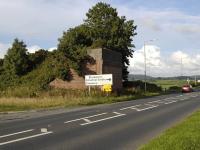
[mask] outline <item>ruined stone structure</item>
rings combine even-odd
[[[94,74],[92,75],[99,74],[113,74],[113,90],[117,90],[122,88],[122,57],[120,53],[108,49],[98,48],[96,49],[92,49],[88,50],[88,55],[94,60],[89,63],[86,64],[84,68],[83,73],[85,75]],[[72,68],[71,70],[72,80],[68,81],[64,81],[59,79],[56,79],[50,83],[50,86],[57,88],[74,89],[83,89],[87,88],[85,85],[84,76],[82,77],[77,74]]]

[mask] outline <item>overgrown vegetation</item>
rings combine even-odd
[[[158,137],[154,139],[149,143],[143,146],[140,150],[199,150],[200,148],[200,132],[199,128],[200,124],[200,110],[192,115],[183,122],[172,128],[167,130],[163,134]]]
[[[127,81],[123,82],[123,87],[127,89],[129,89],[129,91],[135,91],[136,93],[140,93],[144,91],[145,87],[145,83],[143,81],[137,80],[139,81]],[[162,92],[162,90],[161,86],[155,85],[157,84],[149,83],[147,81],[146,85],[148,93],[149,92]]]
[[[120,52],[122,55],[123,61],[122,59],[123,67],[122,71],[123,73],[123,79],[126,80],[128,72],[127,71],[127,67],[129,63],[128,57],[132,57],[132,53],[133,51],[134,45],[132,45],[132,39],[136,34],[135,32],[136,28],[132,19],[127,21],[124,16],[118,16],[117,10],[113,8],[108,4],[100,2],[93,7],[89,10],[83,23],[76,27],[70,29],[64,32],[62,37],[59,40],[57,50],[50,52],[41,49],[33,54],[28,53],[27,49],[26,44],[18,39],[15,39],[12,45],[9,49],[4,59],[0,59],[0,95],[9,95],[14,92],[13,96],[22,97],[36,97],[40,94],[37,93],[43,92],[49,88],[48,84],[57,77],[64,80],[71,80],[70,67],[77,71],[80,76],[83,75],[83,65],[88,59],[87,53],[87,49],[99,47],[108,48],[114,51]]]
[[[136,93],[131,94],[130,91],[128,95],[125,91],[124,95],[119,96],[115,93],[112,94],[108,96],[107,97],[105,93],[101,93],[97,91],[92,91],[90,95],[89,96],[88,91],[68,90],[59,90],[53,89],[45,92],[41,92],[37,93],[41,96],[37,97],[28,98],[22,97],[18,97],[12,98],[14,97],[9,95],[9,94],[13,95],[13,91],[12,93],[7,93],[6,97],[0,97],[0,112],[17,111],[36,109],[40,109],[62,107],[84,106],[91,105],[101,104],[105,104],[117,102],[127,101],[145,97],[147,97],[159,95],[159,93],[145,93],[147,94],[142,93],[134,94]],[[27,88],[26,91],[28,91]]]

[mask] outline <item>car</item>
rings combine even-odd
[[[193,92],[193,90],[192,86],[188,84],[189,85],[183,85],[182,88],[182,93],[186,93]]]

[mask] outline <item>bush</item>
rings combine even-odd
[[[127,81],[123,82],[123,87],[126,89],[132,90],[132,91],[137,93],[143,91],[144,91],[145,87],[145,83],[143,81],[137,80],[139,81]],[[146,85],[148,93],[149,92],[161,92],[162,90],[162,88],[161,87],[156,85],[157,84],[149,83],[147,81]]]
[[[173,86],[169,87],[168,91],[171,92],[180,92],[181,91],[181,87],[176,86]]]

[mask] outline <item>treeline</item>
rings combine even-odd
[[[50,52],[41,49],[33,54],[28,53],[26,45],[23,41],[16,39],[14,41],[11,48],[8,49],[7,53],[4,58],[5,59],[0,59],[0,89],[4,90],[8,88],[15,87],[20,88],[18,86],[31,88],[39,90],[48,88],[48,83],[57,78],[65,80],[70,80],[70,68],[72,68],[78,72],[81,76],[82,69],[82,65],[87,59],[87,49],[92,48],[103,47],[122,53],[122,59],[123,67],[122,71],[124,80],[127,80],[129,60],[128,58],[132,56],[134,46],[132,43],[133,37],[137,34],[135,33],[136,27],[133,20],[126,20],[126,16],[119,16],[117,10],[113,8],[108,4],[101,2],[99,2],[89,10],[86,14],[86,18],[83,23],[79,25],[64,32],[62,37],[58,39],[58,43],[57,50]]]

